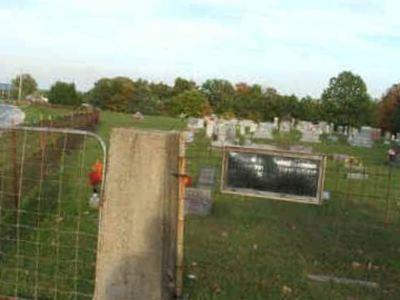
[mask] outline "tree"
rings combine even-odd
[[[330,79],[329,86],[324,91],[321,97],[321,101],[324,119],[337,125],[359,127],[369,122],[372,114],[371,109],[371,99],[368,94],[366,85],[360,76],[354,74],[348,71],[344,71],[337,76]]]
[[[295,95],[280,95],[279,97],[275,98],[275,100],[272,104],[272,109],[277,117],[281,118],[286,117],[298,118],[301,116],[300,111],[300,105],[298,99]]]
[[[97,81],[93,89],[89,93],[88,97],[91,103],[103,109],[105,109],[124,112],[128,111],[128,103],[133,100],[134,87],[134,83],[131,79],[124,77],[116,77],[114,78],[103,78]]]
[[[264,100],[265,100],[261,86],[256,84],[251,86],[244,82],[236,84],[235,89],[235,98],[232,104],[232,111],[240,118],[245,118],[250,119],[255,121],[259,121],[262,117],[264,104]]]
[[[11,85],[12,92],[12,96],[14,99],[18,99],[19,97],[20,80],[22,77],[21,95],[21,99],[25,99],[25,97],[32,94],[37,91],[38,86],[36,81],[30,74],[26,73],[19,76],[18,76],[12,80]]]
[[[184,79],[184,78],[179,77],[177,78],[176,79],[173,87],[172,94],[175,96],[187,91],[198,88],[197,87],[196,84],[194,81]]]
[[[80,95],[77,91],[74,83],[69,83],[58,81],[56,83],[52,85],[48,94],[49,100],[49,102],[54,104],[71,105],[75,106],[79,105],[82,101],[82,99]]]
[[[175,116],[179,116],[180,114],[184,114],[187,116],[191,116],[198,117],[202,116],[203,112],[207,111],[207,107],[208,103],[207,104],[206,98],[200,91],[196,90],[188,90],[172,98],[169,104],[170,110]]]
[[[159,106],[160,102],[159,98],[154,94],[153,95],[152,90],[147,80],[139,79],[133,82],[133,90],[132,95],[129,99],[128,106],[128,112],[135,112],[139,111],[146,114],[157,114],[159,110]]]
[[[172,88],[168,85],[162,82],[158,82],[160,83],[151,83],[150,82],[149,87],[153,96],[156,96],[160,101],[164,101],[172,97]]]
[[[390,132],[394,134],[400,131],[400,84],[394,84],[382,97],[382,98],[378,105],[378,125],[382,130]]]
[[[321,115],[321,108],[320,101],[309,96],[307,96],[299,100],[299,119],[306,121],[313,122],[317,122],[321,120],[322,120]]]
[[[233,86],[229,81],[221,79],[211,79],[204,82],[201,88],[202,92],[206,95],[207,99],[214,111],[218,113],[222,113],[229,110],[231,104],[235,96],[235,90]]]

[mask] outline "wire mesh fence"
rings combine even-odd
[[[236,157],[234,167],[227,175],[246,183],[246,193],[225,193],[221,184],[224,148],[214,148],[201,130],[187,148],[187,159],[188,173],[193,179],[192,188],[187,189],[187,212],[208,217],[187,215],[186,256],[187,274],[195,274],[197,278],[195,282],[186,277],[185,286],[193,298],[217,292],[228,298],[251,297],[256,298],[266,294],[282,298],[282,286],[290,286],[291,295],[310,299],[354,297],[358,299],[399,298],[400,271],[397,261],[400,249],[399,227],[400,223],[400,164],[388,160],[387,153],[389,145],[379,144],[370,149],[343,145],[309,144],[313,151],[327,157],[323,190],[324,200],[321,205],[310,205],[299,203],[252,197],[247,189],[260,190],[257,196],[275,188],[285,194],[284,187],[289,186],[288,195],[293,191],[301,191],[309,178],[297,175],[308,174],[304,163],[296,165],[301,171],[290,170],[268,160],[269,167],[264,166],[251,156],[241,160]],[[310,280],[314,275],[374,282],[373,289],[357,284],[340,284],[317,285]],[[204,172],[213,169],[213,178],[208,184],[204,184]],[[281,176],[287,182],[274,186],[277,175]],[[192,189],[198,190],[197,195]],[[209,196],[204,190],[210,191]]]
[[[302,299],[345,299],[349,297],[356,299],[400,299],[400,270],[397,262],[400,251],[399,219],[400,207],[400,164],[388,161],[387,154],[388,146],[378,145],[370,149],[338,145],[313,144],[314,151],[327,157],[323,190],[329,195],[321,206],[252,197],[247,194],[227,194],[220,191],[224,148],[213,148],[201,130],[187,146],[186,157],[187,172],[191,179],[191,187],[186,189],[186,207],[206,216],[187,216],[185,243],[186,276],[194,274],[198,280],[194,281],[185,276],[184,293],[189,293],[191,299],[209,299],[212,293],[221,293],[227,299],[263,299],[265,295],[281,299],[283,285],[295,297]],[[32,299],[86,299],[92,297],[95,277],[98,213],[88,205],[92,190],[88,183],[88,173],[95,162],[104,160],[103,147],[93,136],[77,131],[21,129],[2,130],[0,141],[0,295]],[[69,127],[92,130],[99,116],[82,114],[41,122],[40,126],[58,128]],[[358,285],[317,285],[309,280],[307,275],[330,276],[377,283],[372,290]],[[255,184],[250,177],[246,178],[246,187],[257,188],[263,181],[263,173]],[[301,190],[291,182],[283,182],[278,191],[288,185],[296,191]],[[247,170],[255,165],[249,158]],[[258,165],[253,174],[258,174],[261,170]],[[269,166],[276,173],[277,168]]]
[[[91,114],[79,114],[40,124],[51,128],[2,128],[0,135],[0,296],[27,299],[92,299],[94,285],[98,223],[98,210],[90,209],[89,200],[93,191],[88,182],[88,174],[94,164],[105,162],[105,152],[104,143],[88,131],[56,129],[68,124],[80,129],[94,129],[98,116]]]

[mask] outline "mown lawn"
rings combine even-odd
[[[326,175],[325,189],[331,191],[331,200],[321,206],[316,206],[219,194],[217,183],[214,195],[214,207],[211,215],[207,217],[188,217],[186,231],[186,274],[195,275],[195,279],[185,278],[185,291],[190,299],[400,299],[400,264],[398,258],[400,254],[399,213],[400,171],[396,168],[390,169],[386,162],[386,146],[381,146],[370,150],[342,145],[321,145],[313,145],[317,152],[328,154],[338,153],[352,155],[361,159],[369,178],[365,180],[348,180],[344,164],[329,157]],[[189,147],[189,170],[194,175],[201,166],[213,165],[220,169],[220,154],[214,150],[211,154],[201,149],[207,149],[207,142],[199,135],[196,145]],[[326,275],[378,282],[381,288],[373,289],[357,286],[310,282],[307,274]],[[389,217],[385,218],[386,204]],[[388,225],[384,226],[386,218]]]
[[[48,120],[49,118],[53,118],[72,113],[71,112],[71,110],[67,108],[55,108],[46,106],[24,105],[25,106],[21,106],[26,115],[25,123],[28,125],[34,123],[36,123],[42,120]]]
[[[400,299],[400,242],[399,221],[400,171],[396,168],[390,170],[385,162],[386,146],[377,147],[371,150],[339,145],[322,145],[314,145],[317,151],[328,154],[336,153],[349,154],[361,158],[370,177],[366,180],[347,180],[347,172],[342,163],[328,159],[326,187],[331,193],[331,200],[321,206],[316,206],[219,194],[217,181],[214,192],[214,203],[212,214],[206,217],[188,216],[186,222],[185,245],[185,283],[184,294],[189,299],[387,299]],[[82,217],[81,230],[91,236],[97,232],[96,214],[87,207],[89,191],[87,184],[83,183],[80,197],[76,196],[76,185],[65,186],[62,206],[47,207],[53,215],[40,221],[44,230],[49,227],[76,228],[77,224],[65,218],[61,222],[54,217],[61,208],[65,215]],[[81,280],[71,280],[77,272],[76,264],[60,263],[52,267],[46,267],[41,271],[52,277],[56,271],[62,271],[62,276],[48,281],[51,289],[55,284],[59,290],[81,291],[81,299],[93,289],[93,266],[96,240],[90,239],[82,248],[82,263],[78,269]],[[180,130],[185,124],[180,120],[164,117],[147,117],[142,121],[135,120],[131,115],[103,112],[98,132],[107,142],[112,127],[125,127],[151,128],[167,130]],[[205,166],[215,166],[219,171],[221,152],[210,149],[208,141],[199,133],[195,143],[188,147],[188,172],[196,180],[199,169]],[[354,286],[311,282],[306,274],[328,275],[379,282],[380,287],[376,289]],[[46,243],[44,235],[38,237],[43,240],[43,254],[51,255],[53,238],[50,234]],[[27,285],[36,277],[23,273],[21,285]],[[72,153],[66,158],[75,162],[80,160],[79,155]],[[86,170],[98,154],[93,153],[85,166]],[[74,261],[74,254],[60,253],[68,260]],[[28,121],[31,114],[37,117],[42,111],[28,111]],[[69,299],[67,294],[58,293],[58,299]],[[15,282],[15,277],[7,273],[4,278]],[[13,268],[16,262],[10,259],[6,267]],[[27,247],[27,256],[37,250]],[[77,175],[66,173],[71,182]],[[44,299],[55,297],[51,291]],[[15,249],[9,248],[8,253],[15,253]],[[24,296],[32,291],[27,287]],[[75,204],[69,206],[73,198]],[[383,226],[386,218],[388,226]],[[37,238],[36,232],[31,238]]]

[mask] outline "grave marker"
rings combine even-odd
[[[197,184],[198,189],[199,188],[210,188],[214,187],[215,183],[215,176],[216,171],[214,167],[205,167],[201,169],[200,172]]]
[[[259,148],[227,147],[224,153],[222,170],[221,191],[225,193],[289,201],[316,204],[321,204],[323,199],[323,190],[326,160],[325,156],[316,154],[298,153],[287,151],[268,150]]]
[[[212,206],[212,194],[211,189],[199,188],[186,188],[185,195],[185,213],[192,215],[206,215],[210,214]]]

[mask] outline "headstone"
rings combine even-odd
[[[294,145],[290,147],[289,150],[294,152],[301,153],[313,153],[313,148],[311,147],[309,147],[301,145]]]
[[[192,131],[186,131],[185,134],[185,142],[188,143],[193,143],[194,141],[194,132]]]
[[[330,191],[323,191],[323,200],[325,201],[329,201],[331,199],[331,195]]]
[[[133,115],[134,119],[135,119],[140,121],[144,119],[144,116],[139,112],[137,112]]]
[[[279,128],[279,118],[278,117],[274,117],[274,126],[275,128]]]
[[[280,131],[283,132],[290,132],[292,128],[292,122],[290,121],[282,121],[280,124]]]
[[[191,215],[206,215],[210,214],[212,206],[212,194],[211,189],[199,188],[185,188],[185,213]]]
[[[218,142],[220,142],[224,144],[226,140],[227,136],[227,134],[228,124],[224,123],[219,123],[217,127],[217,138]]]
[[[236,130],[234,125],[229,125],[227,129],[226,135],[226,139],[229,144],[233,144],[235,143],[236,135]]]
[[[303,121],[298,122],[296,129],[300,131],[302,135],[301,140],[303,142],[313,143],[317,143],[320,142],[320,136],[322,132],[322,128],[321,130],[317,125],[312,124],[314,123]]]
[[[246,133],[245,127],[240,125],[239,126],[239,132],[241,136],[244,136]]]
[[[259,125],[257,129],[254,134],[254,138],[259,139],[272,139],[273,137],[272,132],[273,134],[273,130],[277,127],[275,127],[274,123],[269,122],[265,122],[263,123],[259,123]]]
[[[211,119],[207,119],[206,122],[206,136],[210,138],[212,138],[215,132],[216,121]]]
[[[334,142],[338,142],[339,138],[335,135],[329,135],[328,138],[328,140]]]
[[[197,183],[197,187],[200,188],[210,188],[214,187],[215,181],[216,171],[214,167],[205,167],[201,168]]]
[[[320,130],[321,134],[329,134],[331,133],[330,126],[327,122],[323,121],[319,122],[317,126],[318,126],[319,132]]]
[[[347,175],[347,179],[360,180],[364,180],[368,179],[368,174],[362,173],[357,173],[349,172]]]
[[[381,129],[377,128],[372,128],[371,133],[371,137],[373,141],[374,142],[375,142],[381,139],[382,132]]]
[[[323,155],[319,155],[302,153],[297,154],[289,151],[268,151],[263,149],[249,148],[245,148],[238,151],[237,148],[225,149],[222,181],[221,190],[224,193],[230,193],[248,196],[265,197],[265,198],[298,202],[320,204],[322,199],[323,183],[323,173],[325,163],[325,159]]]
[[[349,155],[345,154],[339,154],[335,153],[331,156],[334,158],[332,159],[336,161],[345,162],[347,159],[348,161]]]
[[[188,129],[194,129],[192,130],[202,129],[204,126],[204,120],[199,118],[192,118],[192,117],[188,119],[188,126],[187,124]]]
[[[359,131],[354,129],[350,130],[351,133],[348,141],[350,145],[355,146],[362,147],[371,148],[376,140],[379,139],[380,135],[380,130],[375,128],[364,126]]]
[[[244,140],[244,146],[251,146],[252,144],[251,138],[248,136],[246,136]]]

